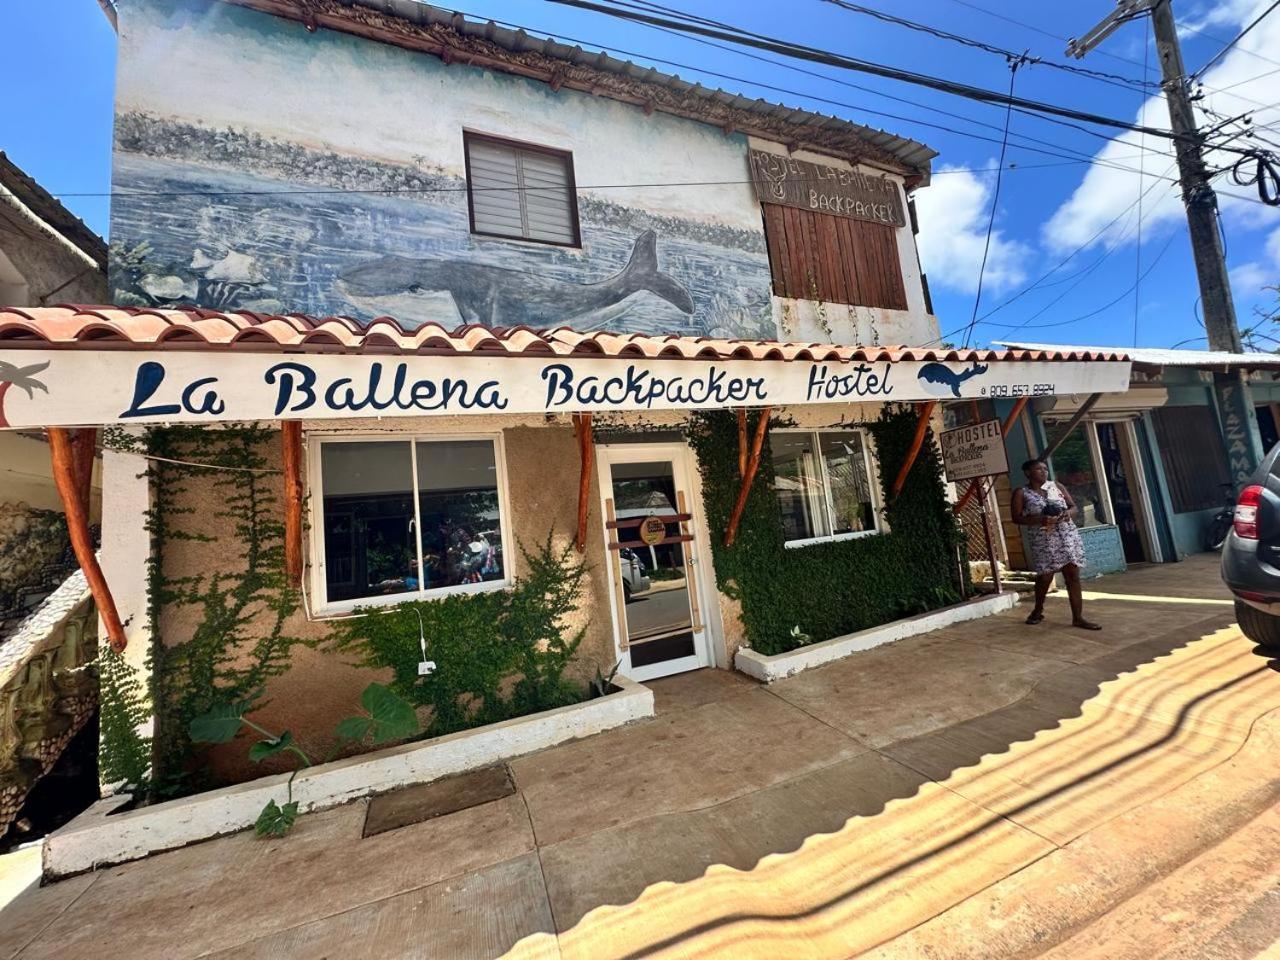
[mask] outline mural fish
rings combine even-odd
[[[460,260],[426,259],[386,256],[349,268],[340,273],[335,287],[341,296],[360,309],[406,321],[440,320],[441,298],[450,297],[463,321],[493,326],[529,325],[536,327],[556,326],[587,315],[612,311],[616,316],[618,304],[637,293],[648,290],[689,316],[695,311],[689,291],[677,280],[657,268],[656,233],[650,229],[637,238],[627,265],[612,277],[593,283],[581,284],[560,280],[534,272],[504,268]]]
[[[957,398],[961,397],[960,388],[964,382],[987,371],[988,365],[975,362],[972,367],[958,374],[943,363],[929,363],[922,367],[918,373],[918,380],[925,389],[937,396],[945,396],[950,395]]]

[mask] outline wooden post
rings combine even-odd
[[[46,431],[50,447],[53,477],[65,511],[69,536],[76,559],[84,574],[104,626],[111,649],[119,654],[126,648],[127,641],[117,608],[96,556],[89,530],[89,517],[77,480],[76,456],[68,430],[64,428],[48,427]]]
[[[284,484],[284,547],[286,575],[291,586],[300,585],[303,573],[303,488],[301,476],[302,462],[302,437],[300,420],[286,420],[281,423]]]
[[[1048,460],[1067,437],[1091,410],[1101,397],[1101,393],[1096,393],[1089,396],[1069,421],[1059,435],[1058,439],[1045,448],[1039,455],[1039,459]]]
[[[73,453],[73,474],[86,518],[90,516],[90,505],[92,489],[92,475],[96,452],[97,428],[82,428],[74,431],[70,436]]]
[[[580,464],[580,477],[575,548],[580,554],[585,552],[590,488],[591,464],[594,446],[591,413],[574,414],[573,420],[579,446]]]
[[[745,408],[737,408],[737,417],[739,472],[739,478],[745,476],[748,460],[747,425],[747,416]]]
[[[1002,442],[1015,421],[1022,413],[1028,403],[1028,398],[1024,396],[1017,399],[1012,409],[1001,425]],[[957,515],[961,512],[977,492],[981,481],[980,478],[972,481],[961,498],[953,507],[953,513]],[[1030,450],[1030,437],[1028,437],[1028,446]]]
[[[930,417],[938,401],[931,400],[920,404],[917,424],[912,444],[891,488],[891,500],[896,500],[904,486],[907,478],[921,450],[927,431]]]
[[[750,453],[742,477],[740,490],[731,514],[725,534],[724,545],[728,547],[733,545],[754,477],[758,470],[763,441],[767,431],[771,408],[765,406],[761,411],[754,435]]]
[[[988,491],[984,490],[979,501],[984,537],[996,595],[1002,593],[1002,584],[999,569],[999,562],[994,549],[987,507]]]

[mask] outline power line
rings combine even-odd
[[[822,0],[846,11],[865,15],[883,22],[897,25],[941,39],[1008,58],[1022,56],[1032,65],[1041,65],[1108,83],[1113,86],[1120,86],[1127,89],[1135,87],[1153,89],[1149,82],[1037,57],[1028,57],[1015,51],[1005,49],[986,42],[931,26],[845,0]]]
[[[1143,168],[1144,158],[1140,157],[1139,162],[1139,186],[1137,232],[1137,236],[1135,248],[1135,277],[1134,300],[1133,335],[1133,346],[1138,346],[1138,334],[1140,307],[1140,292],[1143,212],[1143,201],[1145,194],[1143,187]],[[1144,33],[1143,74],[1145,80],[1147,76],[1151,37],[1150,33]],[[1145,102],[1138,107],[1141,109]]]
[[[1038,278],[980,317],[977,324],[982,325],[989,318],[1038,288],[1045,285],[1045,281],[1056,273],[1070,261],[1098,240],[1117,223],[1137,207],[1136,199],[1091,236],[1069,252],[1066,256]],[[1114,252],[1114,248],[1103,253],[1093,265],[1081,271],[1080,278],[1058,297],[1053,300],[1026,321],[1011,328],[1020,329],[1062,299],[1104,260]],[[966,327],[960,327],[941,335],[934,342],[941,342],[963,331]],[[1160,178],[1145,191],[1144,196],[1156,188],[1164,179]],[[1167,168],[1171,171],[1176,164]]]
[[[1194,27],[1184,22],[1178,25],[1180,29],[1197,35],[1221,45],[1226,45],[1228,42],[1207,32],[1202,29]],[[1280,62],[1255,51],[1244,48],[1240,48],[1241,52],[1265,62],[1280,66]]]
[[[1191,75],[1191,79],[1196,79],[1204,74],[1242,39],[1247,35],[1280,5],[1280,0],[1276,0],[1269,7],[1260,14],[1225,45],[1198,70]]]
[[[971,319],[964,338],[964,347],[968,347],[971,335],[977,320],[978,311],[981,303],[982,289],[998,205],[1001,186],[1005,153],[1007,148],[1008,136],[1012,113],[1012,104],[1006,110],[1004,132],[998,164],[1001,169],[997,173],[978,277],[977,286]],[[1011,100],[1018,69],[1023,61],[1019,59],[1013,59],[1010,64],[1011,71],[1009,93]]]
[[[617,6],[608,6],[588,0],[546,0],[551,3],[588,10],[616,18],[656,26],[668,27],[683,33],[690,32],[758,48],[772,52],[920,86],[982,102],[1001,105],[1133,132],[1144,130],[1151,135],[1167,139],[1179,139],[1173,131],[1146,127],[1102,115],[1023,98],[1012,98],[995,91],[839,54],[795,42],[780,42],[738,27],[702,18],[692,18],[688,21],[674,20],[647,12],[644,7],[622,0],[610,0]],[[714,27],[703,25],[711,22],[719,24]]]
[[[685,70],[693,70],[706,76],[844,108],[861,113],[919,125],[980,141],[998,144],[1000,139],[917,118],[876,110],[865,106],[721,72],[707,68],[625,49],[612,44],[603,44],[509,21],[494,20],[499,24],[528,32],[543,34],[570,43],[582,45]],[[874,95],[1000,132],[1000,126],[876,89],[739,48],[663,27],[653,27],[658,31],[737,55]],[[1025,134],[1013,133],[1013,137],[1052,148],[1045,150],[1014,142],[1010,147],[1066,160],[1079,160],[1132,173],[1137,171],[1114,162],[1131,157],[1102,160],[1071,147]],[[1075,129],[1083,129],[1076,125],[1031,113],[1039,119],[1062,123]],[[1129,143],[1094,131],[1085,131],[1108,140]],[[1147,147],[1148,152],[1164,153]]]
[[[1062,43],[1071,43],[1071,38],[1056,34],[1041,27],[1018,20],[998,12],[990,10],[968,0],[949,0],[951,2],[987,16],[1030,31]],[[1143,65],[1139,61],[1098,48],[1094,52],[1111,60],[1136,66]],[[1259,106],[1267,106],[1258,101],[1236,94],[1238,98]],[[1209,92],[1222,92],[1219,89],[1202,84]]]

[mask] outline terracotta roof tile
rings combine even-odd
[[[492,328],[471,324],[450,330],[432,322],[410,329],[391,317],[381,317],[364,326],[350,317],[313,317],[299,314],[275,315],[197,309],[150,309],[67,305],[36,308],[0,308],[0,347],[73,347],[89,343],[96,347],[189,350],[300,350],[353,353],[493,354],[519,356],[581,356],[654,358],[849,361],[949,361],[964,362],[1101,360],[1129,360],[1124,351],[1074,348],[1058,351],[1037,349],[965,350],[902,346],[866,346],[577,331],[565,326],[540,331],[528,327]]]

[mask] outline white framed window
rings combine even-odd
[[[510,534],[503,445],[499,435],[426,436],[316,435],[310,438],[309,464],[312,543],[312,579],[319,612],[332,612],[454,593],[506,588],[510,583]]]
[[[881,531],[870,442],[866,431],[859,429],[820,430],[780,429],[771,432],[770,437],[775,478],[775,490],[782,516],[784,538],[788,546],[868,535]]]
[[[564,246],[580,247],[580,234],[572,154],[566,151],[463,131],[471,230],[473,234],[510,238]]]

